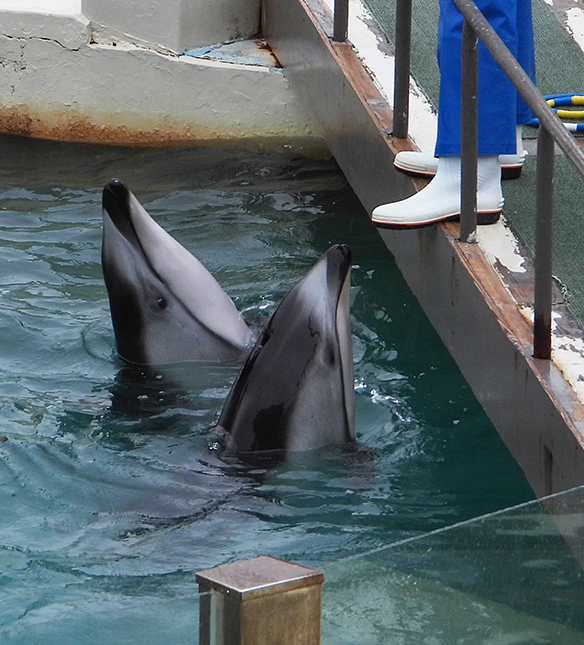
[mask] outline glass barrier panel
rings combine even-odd
[[[338,562],[324,568],[325,577],[323,607],[323,644],[398,645],[414,644],[449,645],[457,643],[488,644],[544,644],[581,645],[584,641],[584,492],[583,487],[489,515]]]

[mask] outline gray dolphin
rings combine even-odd
[[[126,361],[138,364],[158,364],[188,361],[220,361],[243,360],[253,343],[253,335],[232,301],[213,277],[198,260],[152,219],[129,189],[119,180],[113,179],[103,189],[103,225],[102,266],[109,299],[117,352]]]
[[[325,252],[305,276],[287,295],[274,313],[243,366],[222,410],[217,428],[224,455],[255,459],[264,455],[316,449],[328,445],[354,442],[354,398],[353,363],[350,328],[350,287],[351,253],[346,245],[335,245]]]

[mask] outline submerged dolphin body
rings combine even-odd
[[[333,444],[354,443],[354,403],[353,364],[350,329],[350,285],[351,253],[346,245],[335,245],[323,254],[302,280],[291,290],[276,310],[246,361],[225,403],[218,424],[225,455],[254,460],[275,458],[288,452],[310,450]]]
[[[242,360],[253,343],[253,335],[229,297],[201,263],[153,220],[129,189],[119,180],[113,179],[103,189],[103,227],[102,266],[107,289],[118,354],[128,362],[139,364],[158,364],[188,361],[219,361]]]

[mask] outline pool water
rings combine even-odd
[[[0,642],[10,645],[197,642],[196,570],[265,553],[314,567],[533,498],[530,488],[407,287],[393,261],[333,159],[302,142],[224,147],[131,149],[65,144],[1,137],[0,146]],[[352,323],[358,451],[332,449],[299,455],[269,471],[223,463],[209,448],[209,434],[237,372],[237,366],[188,364],[150,372],[125,367],[115,356],[107,296],[101,272],[101,189],[112,176],[124,180],[155,219],[205,264],[253,326],[263,324],[285,294],[332,243],[347,243],[353,252]]]

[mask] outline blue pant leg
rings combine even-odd
[[[534,44],[532,12],[532,5],[531,0],[518,0],[517,19],[518,48],[517,55],[517,59],[519,63],[530,77],[534,84],[536,83]],[[535,116],[519,94],[517,97],[517,124],[525,124],[530,122]]]
[[[452,0],[440,0],[439,50],[438,57],[441,74],[440,98],[436,155],[460,155],[461,79],[461,55],[463,18]],[[517,93],[509,80],[481,43],[479,47],[479,155],[512,154],[516,152],[515,128],[517,121]],[[525,0],[478,0],[477,5],[513,54],[517,57],[519,50],[518,21],[519,2],[524,15],[526,6]]]

